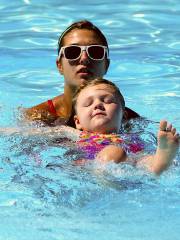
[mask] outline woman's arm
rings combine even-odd
[[[3,135],[19,135],[27,137],[28,136],[36,136],[52,138],[62,138],[66,137],[74,141],[75,141],[79,139],[80,131],[71,127],[70,127],[62,125],[61,126],[51,127],[24,127],[6,128],[0,128],[0,134]]]

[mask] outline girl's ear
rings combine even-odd
[[[56,65],[61,75],[62,74],[63,76],[63,66],[62,68],[61,60],[57,58],[56,61]]]
[[[81,130],[82,130],[82,129],[79,119],[77,115],[74,115],[74,120],[76,128],[76,129]]]

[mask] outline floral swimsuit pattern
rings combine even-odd
[[[80,135],[80,141],[79,139],[77,143],[78,143],[79,149],[85,153],[85,158],[90,160],[95,158],[97,153],[101,151],[102,149],[108,145],[117,145],[122,147],[126,152],[127,153],[136,153],[142,151],[144,148],[144,144],[142,140],[136,135],[138,134],[122,134],[121,136],[116,134],[103,134],[91,133],[83,131]]]

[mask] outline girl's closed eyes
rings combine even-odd
[[[106,104],[117,103],[117,102],[114,96],[112,95],[104,95],[106,96],[101,96],[99,100],[104,103]],[[82,102],[82,107],[88,107],[92,105],[94,102],[96,100],[91,97],[90,97],[86,99],[85,99],[83,103]]]
[[[108,95],[104,97],[103,102],[107,104],[114,103],[116,103],[117,102],[115,98],[113,97],[115,96],[109,95]]]

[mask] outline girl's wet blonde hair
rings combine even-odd
[[[121,93],[118,87],[112,82],[108,80],[101,78],[97,78],[91,81],[87,81],[80,85],[77,89],[74,95],[73,94],[72,105],[72,109],[74,114],[76,113],[76,109],[77,101],[79,95],[81,91],[87,87],[94,86],[98,85],[103,84],[111,86],[117,96],[118,97],[123,110],[125,109],[125,102],[124,98]]]

